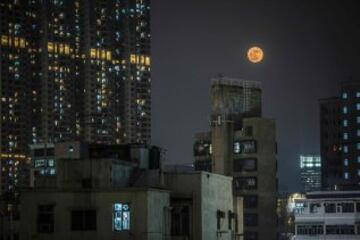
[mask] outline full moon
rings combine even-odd
[[[248,50],[247,55],[248,58],[250,62],[254,63],[258,63],[262,61],[264,57],[264,55],[263,50],[259,47],[255,47],[257,46],[253,47],[252,47]]]

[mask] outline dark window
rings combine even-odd
[[[357,202],[356,205],[356,211],[359,212],[360,212],[360,202]]]
[[[257,159],[253,158],[248,158],[250,159],[235,159],[234,162],[234,171],[240,172],[241,171],[256,171],[257,169]]]
[[[54,148],[48,148],[46,151],[46,155],[49,156],[54,156]]]
[[[244,236],[244,240],[258,240],[258,234],[257,232],[249,231],[245,231]]]
[[[325,203],[325,213],[336,213],[336,204],[332,203]]]
[[[353,225],[327,225],[326,228],[326,234],[329,235],[351,235],[355,234],[355,226]]]
[[[196,162],[195,160],[194,166],[196,171],[204,171],[211,172],[212,169],[211,164],[211,160],[197,160]]]
[[[246,126],[245,129],[245,136],[249,137],[253,136],[253,127],[251,126]]]
[[[71,216],[71,230],[74,231],[83,231],[96,230],[96,210],[73,210]]]
[[[244,213],[244,226],[257,226],[258,224],[258,215],[254,213]]]
[[[258,206],[258,196],[256,195],[245,195],[244,198],[244,207],[247,208],[257,208]]]
[[[38,206],[37,223],[37,229],[39,233],[50,233],[54,232],[54,206],[52,205],[40,205]]]
[[[297,235],[323,235],[324,232],[323,225],[298,225],[297,228]]]
[[[171,215],[171,235],[174,236],[189,236],[190,234],[190,210],[189,206],[185,205],[183,206],[176,206],[172,208]]]
[[[234,178],[234,188],[237,190],[253,190],[257,189],[257,178],[255,177],[236,177],[238,178]]]
[[[40,157],[44,156],[44,149],[35,149],[34,152],[34,157]]]
[[[350,213],[354,212],[354,204],[352,203],[342,203],[342,212],[345,213]]]

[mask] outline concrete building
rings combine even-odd
[[[315,192],[307,193],[306,199],[296,200],[295,205],[295,214],[296,240],[316,240],[320,239],[325,240],[339,240],[343,239],[350,240],[360,239],[360,191],[333,191],[331,192]]]
[[[341,89],[341,115],[340,135],[342,146],[342,154],[343,176],[344,184],[343,188],[360,190],[360,81],[350,81],[348,82],[343,82],[340,87]]]
[[[321,157],[319,156],[306,155],[301,155],[300,158],[300,168],[301,182],[303,186],[303,190],[306,192],[314,191],[318,191],[321,190]]]
[[[123,143],[151,143],[151,105],[150,0],[100,1],[101,0],[47,1],[33,0],[35,1],[0,1],[0,55],[2,56],[0,64],[0,90],[1,94],[0,109],[0,160],[2,165],[0,194],[9,194],[14,196],[15,190],[21,183],[18,178],[23,170],[19,167],[30,154],[29,144],[46,143],[80,140],[96,143],[116,144]]]
[[[253,81],[241,80],[220,76],[211,80],[211,96],[212,116],[212,120],[216,120],[216,117],[226,115],[228,119],[240,119],[244,117],[260,117],[262,113],[261,100],[262,94],[262,90],[260,82]]]
[[[194,165],[196,170],[204,170],[219,174],[234,177],[233,184],[234,197],[244,197],[244,239],[250,240],[257,239],[276,239],[277,225],[276,205],[277,197],[277,162],[276,157],[277,151],[274,120],[261,118],[261,90],[260,83],[224,78],[213,80],[211,96],[212,97],[213,111],[210,132],[196,134],[194,149],[195,160]],[[239,95],[239,91],[248,92],[248,95]],[[249,86],[246,90],[238,86]]]
[[[124,239],[155,240],[162,239],[215,240],[219,239],[232,240],[241,240],[242,230],[242,198],[234,200],[232,192],[232,178],[209,173],[189,171],[185,173],[169,170],[165,175],[161,169],[161,151],[157,148],[150,148],[143,145],[112,145],[90,144],[83,142],[66,142],[54,144],[54,154],[56,174],[39,174],[42,170],[34,167],[34,180],[33,187],[25,189],[21,192],[20,203],[21,212],[20,225],[16,228],[21,240],[32,239],[76,239],[85,237],[89,239]]]
[[[170,204],[172,208],[171,216],[171,235],[173,240],[188,239],[198,239],[215,240],[219,239],[238,240],[242,239],[243,228],[243,221],[242,217],[243,213],[242,198],[233,198],[232,189],[232,178],[216,174],[201,172],[193,172],[179,173],[167,172],[165,175],[166,188],[170,190]]]
[[[342,151],[340,136],[340,98],[336,97],[331,97],[333,98],[321,99],[319,100],[320,104],[320,142],[321,164],[322,190],[336,190],[343,180],[343,162],[341,157]]]

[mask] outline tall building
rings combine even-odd
[[[212,80],[211,94],[212,110],[211,132],[197,134],[194,146],[195,161],[194,165],[196,170],[202,170],[234,177],[233,186],[234,196],[244,197],[244,240],[265,239],[276,240],[277,230],[277,215],[276,211],[277,201],[277,163],[276,156],[277,152],[275,130],[275,121],[261,117],[261,83],[224,78]]]
[[[319,156],[306,156],[302,155],[301,154],[300,159],[301,182],[303,186],[303,190],[306,192],[315,191],[319,191],[321,188],[321,157]]]
[[[254,81],[240,80],[221,76],[212,80],[211,89],[211,97],[212,115],[212,119],[215,120],[219,116],[225,115],[228,119],[239,120],[244,117],[260,117],[262,112],[261,103],[261,98],[262,94],[261,83]]]
[[[351,189],[360,189],[360,81],[351,81],[349,82],[343,82],[341,85],[341,115],[340,136],[342,144],[342,158],[343,170],[344,188]]]
[[[341,150],[340,127],[340,98],[336,97],[331,97],[333,98],[321,99],[319,100],[320,104],[320,141],[321,163],[322,189],[325,190],[336,190],[343,180],[343,162],[341,156],[342,152]]]
[[[110,144],[136,142],[149,144],[151,137],[151,103],[150,48],[150,0],[116,0],[112,1],[100,0],[76,0],[72,1],[56,0],[48,1],[40,0],[14,1],[0,2],[0,35],[1,39],[0,50],[1,59],[0,66],[0,89],[1,93],[0,110],[0,146],[2,170],[1,175],[1,193],[12,192],[20,182],[19,166],[29,160],[29,144],[50,143],[73,140],[84,140],[89,142]]]

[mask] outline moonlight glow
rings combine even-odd
[[[248,50],[247,55],[247,56],[250,62],[254,63],[258,63],[262,61],[264,57],[264,54],[262,49],[258,47],[252,47]]]

